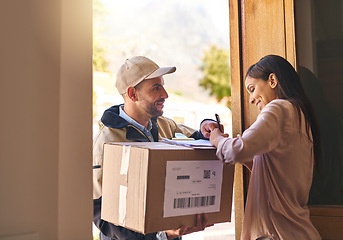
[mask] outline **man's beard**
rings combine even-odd
[[[148,113],[153,117],[155,117],[162,116],[163,112],[162,108],[161,110],[157,109],[158,108],[154,105],[151,105],[147,110]]]
[[[163,112],[163,109],[159,109],[155,104],[150,104],[147,109],[147,113],[151,115],[153,117],[155,117],[162,116]],[[155,102],[157,104],[162,102],[163,104],[164,100],[159,100]]]

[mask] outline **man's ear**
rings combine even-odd
[[[268,79],[270,87],[274,89],[274,87],[275,89],[278,83],[278,81],[275,74],[273,73],[272,72],[269,76],[269,79]]]
[[[138,100],[137,95],[137,89],[133,87],[129,87],[127,90],[127,95],[130,100],[134,102],[136,102]]]

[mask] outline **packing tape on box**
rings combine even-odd
[[[120,185],[119,203],[119,213],[118,220],[120,225],[125,226],[126,211],[126,207],[127,191],[127,187],[125,186]]]
[[[129,166],[130,150],[132,148],[125,146],[123,146],[122,156],[121,163],[120,174],[123,175],[127,175]]]

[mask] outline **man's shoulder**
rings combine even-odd
[[[99,144],[101,145],[106,142],[127,141],[126,136],[126,132],[127,132],[126,128],[115,128],[107,127],[106,125],[102,125],[99,131],[93,141],[93,143],[94,145]]]
[[[157,116],[157,121],[163,121],[174,122],[175,124],[174,120],[173,120],[170,118],[163,116],[159,116],[158,118]]]
[[[173,133],[178,132],[185,134],[187,136],[189,136],[195,132],[196,130],[190,127],[189,127],[182,123],[178,123],[167,117],[161,116],[157,118],[157,123],[159,127],[161,130],[166,129],[170,129]]]
[[[159,127],[167,126],[165,125],[167,124],[169,126],[175,126],[178,124],[175,121],[170,118],[164,116],[160,116],[158,117],[157,118],[157,123]]]

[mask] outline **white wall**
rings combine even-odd
[[[0,5],[0,27],[1,31],[0,44],[1,48],[0,55],[0,163],[0,239],[7,239],[11,236],[18,235],[18,239],[91,239],[92,222],[92,168],[91,164],[92,132],[92,91],[91,87],[92,49],[92,0],[29,0],[1,0]]]

